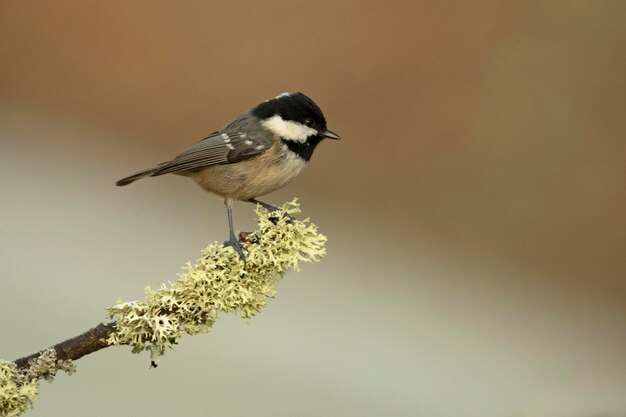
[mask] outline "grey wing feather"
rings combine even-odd
[[[232,122],[223,129],[208,136],[180,154],[170,161],[163,163],[154,170],[152,175],[156,176],[166,174],[197,170],[213,165],[233,163],[254,157],[268,149],[271,145],[272,138],[259,126],[253,123],[250,115],[245,115]]]

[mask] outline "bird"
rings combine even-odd
[[[311,98],[300,92],[285,92],[262,102],[236,117],[221,129],[210,134],[170,160],[116,181],[116,186],[124,186],[142,178],[173,174],[189,177],[203,189],[224,198],[229,226],[229,237],[224,246],[233,248],[245,262],[245,256],[242,245],[234,234],[232,208],[235,201],[243,201],[260,205],[272,212],[279,208],[256,199],[287,185],[305,168],[317,146],[325,139],[339,140],[340,136],[327,128],[326,120],[321,109]]]

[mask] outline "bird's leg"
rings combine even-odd
[[[232,213],[233,199],[227,196],[224,201],[227,209],[227,213],[229,225],[229,240],[224,242],[224,246],[229,246],[233,248],[239,255],[242,260],[245,260],[245,256],[243,252],[243,248],[241,243],[235,236],[233,224]]]
[[[273,212],[280,210],[281,209],[277,207],[260,201],[253,198],[247,200],[248,202],[261,205],[263,207],[268,210],[268,211]],[[296,219],[288,213],[284,213],[284,216],[288,218],[289,220],[293,221]]]
[[[260,205],[269,211],[272,212],[279,210],[279,208],[275,206],[271,205],[267,203],[262,202],[253,198],[252,198],[248,200],[247,201],[254,204],[258,204]]]

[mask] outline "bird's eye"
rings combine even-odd
[[[312,127],[314,123],[313,119],[309,118],[307,118],[306,120],[305,118],[304,124],[308,127]]]

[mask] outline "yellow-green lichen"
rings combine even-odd
[[[19,415],[28,409],[36,399],[38,394],[38,380],[24,380],[21,376],[14,363],[0,360],[0,417],[10,417]]]
[[[16,363],[0,360],[0,417],[5,417],[16,416],[22,413],[32,406],[38,394],[39,382],[42,378],[51,383],[58,370],[62,370],[70,374],[75,371],[74,364],[68,360],[58,360],[54,349],[50,348],[43,351],[36,358],[29,360],[28,367],[18,370]]]
[[[265,306],[267,298],[274,295],[277,282],[290,269],[298,270],[299,261],[318,262],[325,254],[325,236],[319,234],[315,225],[306,220],[302,221],[286,217],[301,212],[295,200],[282,206],[279,211],[271,212],[259,206],[256,210],[259,226],[257,230],[246,237],[244,247],[246,258],[245,264],[232,248],[227,248],[219,243],[213,243],[203,250],[201,258],[194,264],[187,264],[176,282],[161,286],[157,291],[146,287],[144,300],[128,302],[121,302],[107,310],[109,317],[116,319],[116,330],[108,340],[110,344],[127,344],[132,346],[134,354],[148,349],[154,358],[161,355],[175,344],[182,335],[209,331],[221,312],[235,312],[245,319],[252,317]]]
[[[64,360],[58,359],[55,349],[50,348],[40,352],[39,356],[28,361],[28,367],[19,371],[21,380],[37,380],[44,379],[49,382],[52,382],[57,372],[60,370],[72,375],[75,371],[75,364],[70,360]]]

